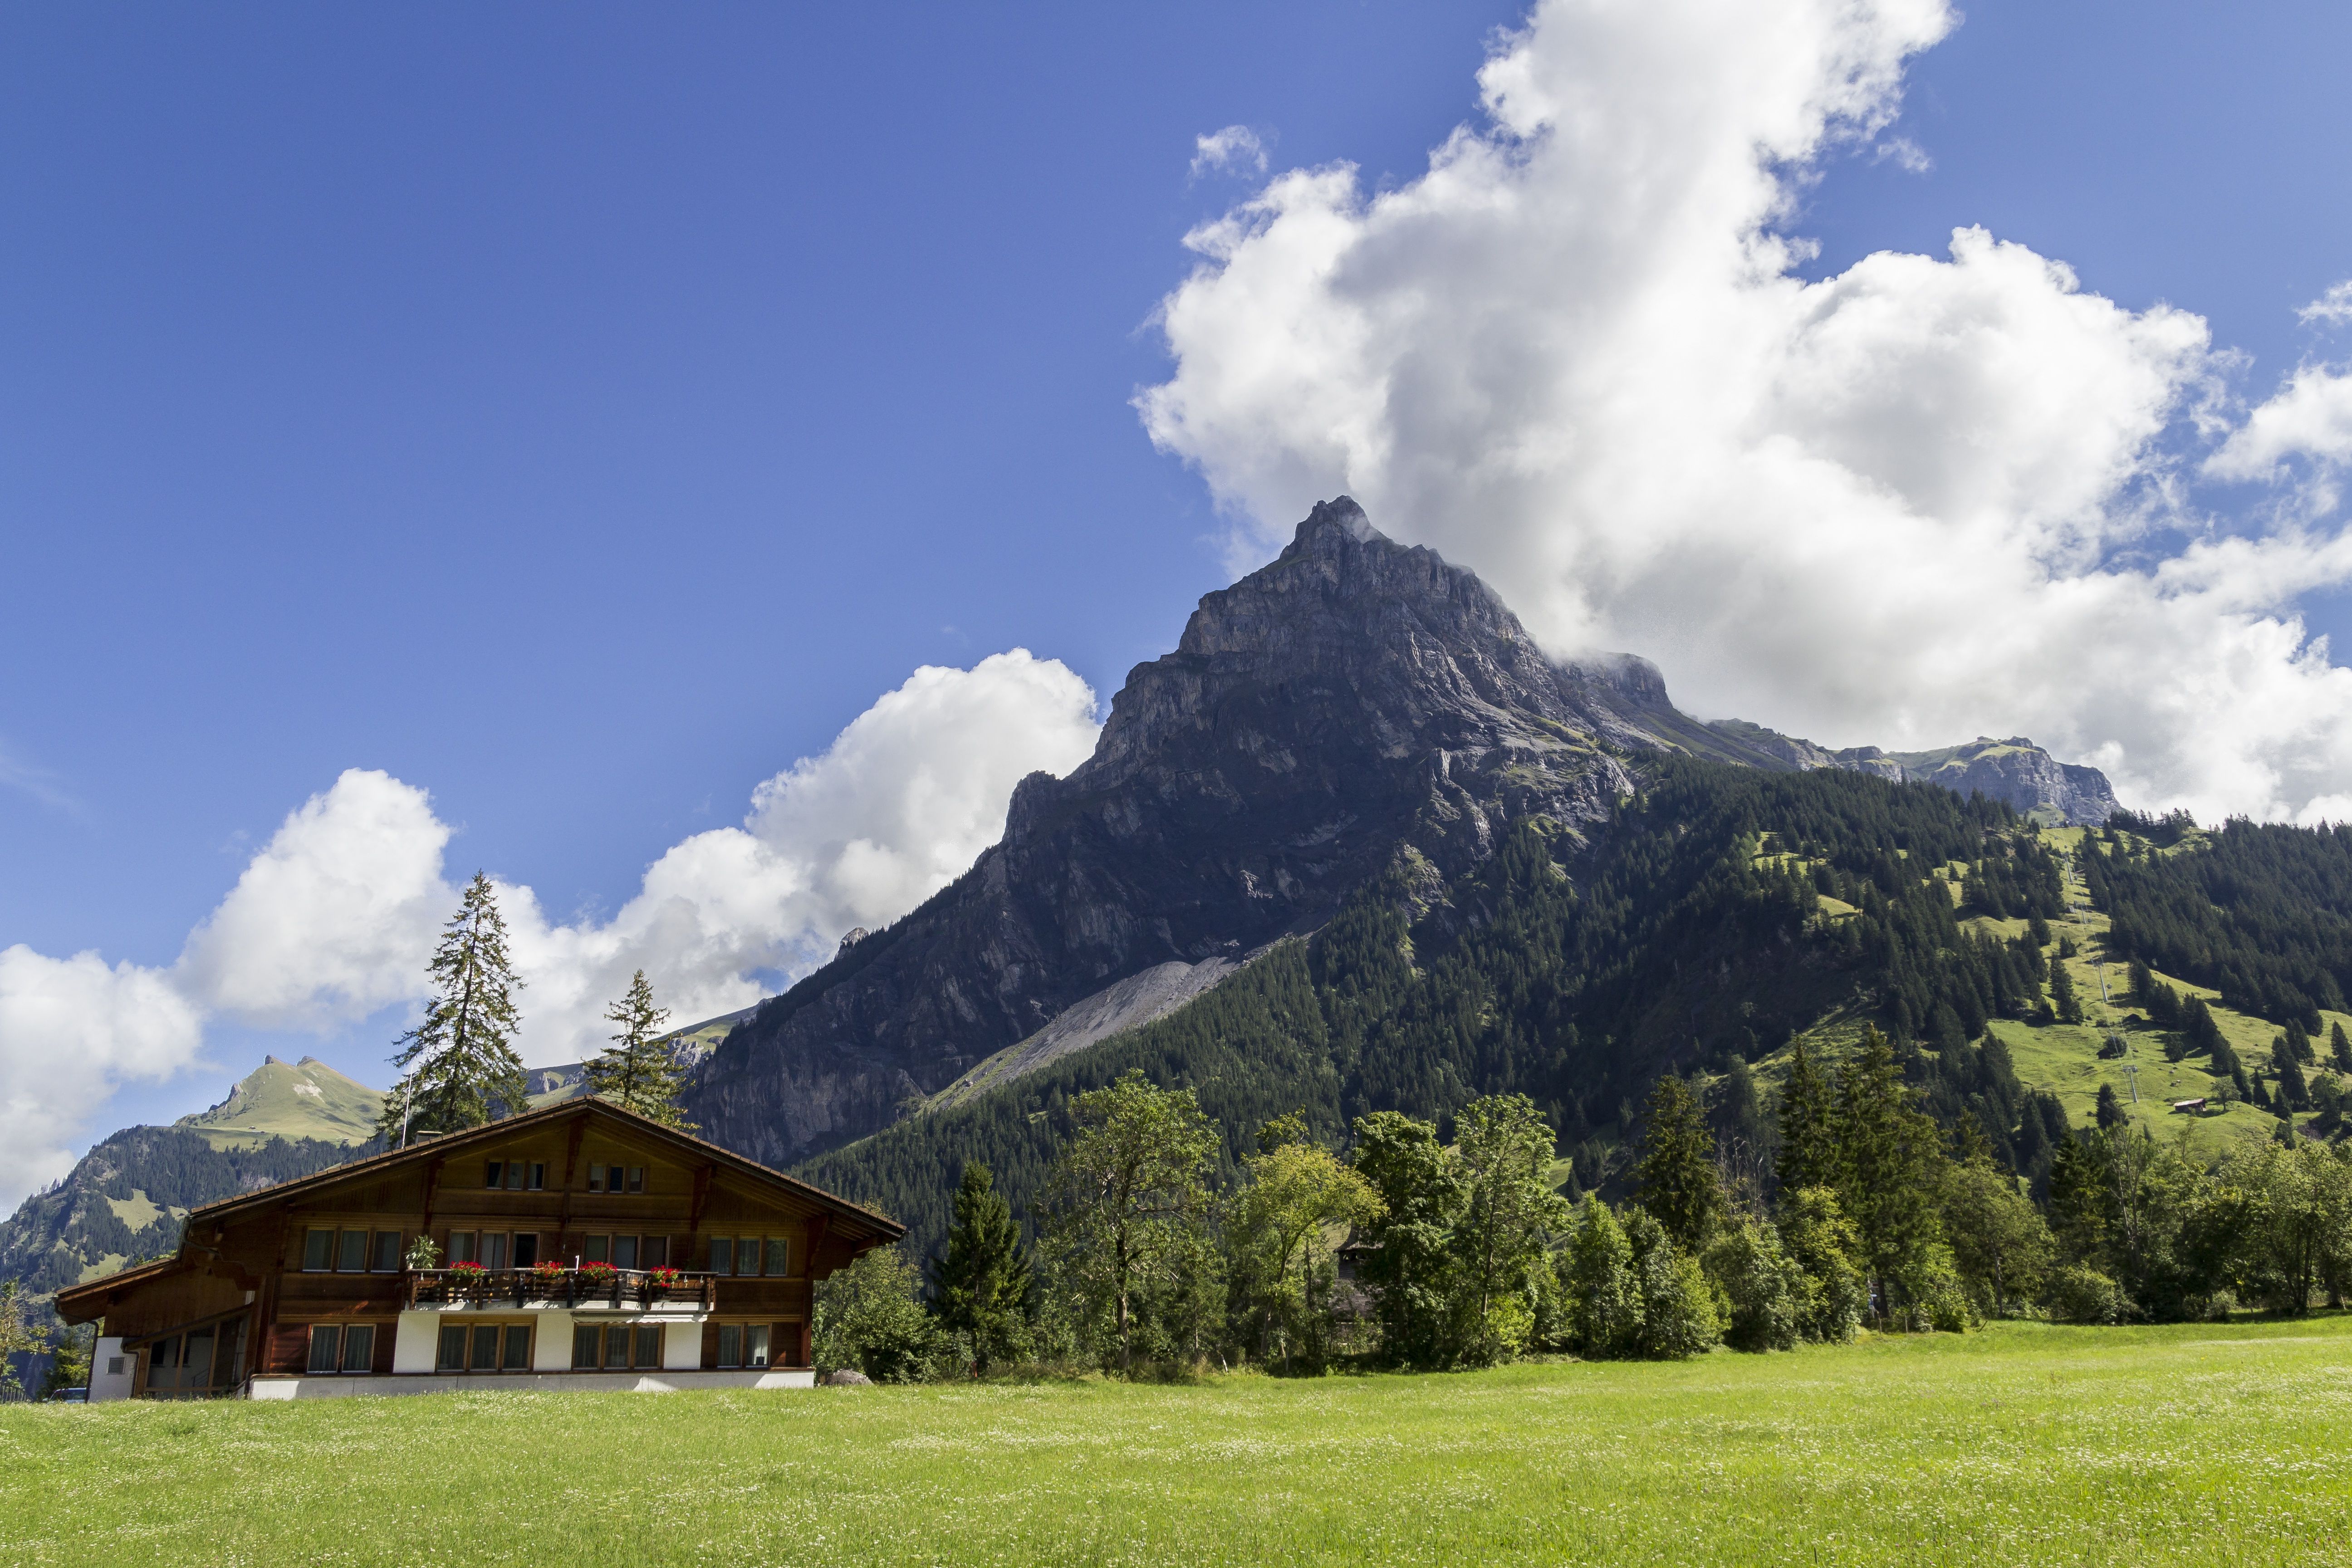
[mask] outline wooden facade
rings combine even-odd
[[[60,1290],[56,1306],[68,1323],[100,1322],[93,1398],[110,1366],[118,1393],[159,1397],[422,1391],[479,1376],[560,1378],[565,1385],[689,1386],[809,1366],[813,1284],[864,1251],[904,1235],[898,1222],[656,1122],[593,1099],[569,1101],[193,1211],[175,1258]],[[438,1252],[434,1267],[418,1267],[420,1236]]]

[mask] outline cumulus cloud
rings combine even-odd
[[[1210,173],[1263,174],[1267,167],[1267,157],[1260,137],[1247,126],[1236,124],[1196,137],[1196,152],[1189,169],[1193,179]]]
[[[498,883],[523,991],[520,1047],[531,1066],[579,1058],[604,1045],[604,1010],[641,967],[680,1024],[745,1006],[763,994],[762,978],[804,972],[829,956],[846,929],[887,923],[954,879],[1002,833],[1013,785],[1029,772],[1067,773],[1093,749],[1096,694],[1067,667],[1016,648],[964,669],[923,667],[853,721],[822,755],[804,759],[757,787],[743,825],[699,834],[668,849],[646,870],[638,891],[609,921],[555,921],[527,884]],[[0,952],[0,1112],[12,1134],[0,1147],[0,1212],[71,1165],[68,1147],[105,1099],[126,1081],[164,1079],[197,1062],[206,1019],[324,1032],[421,996],[430,951],[459,899],[445,864],[451,834],[423,789],[377,771],[352,769],[290,814],[168,969],[107,964],[93,952],[57,961],[18,945]]]
[[[884,925],[955,879],[1002,834],[1013,785],[1030,771],[1066,773],[1089,753],[1096,739],[1095,693],[1067,667],[1017,649],[984,659],[970,670],[925,666],[852,722],[821,756],[805,759],[757,787],[745,825],[699,834],[672,847],[646,871],[640,891],[607,922],[551,922],[527,888],[501,888],[519,967],[530,981],[522,1037],[527,1058],[536,1064],[573,1059],[604,1045],[603,1010],[642,966],[680,1021],[742,1008],[762,994],[759,971],[803,972],[829,958],[848,929]]]
[[[2065,265],[1966,226],[1940,257],[1881,252],[1816,283],[1795,273],[1809,247],[1787,234],[1797,195],[1835,153],[1869,147],[1894,121],[1906,63],[1956,24],[1942,0],[1543,1],[1479,72],[1483,117],[1436,148],[1422,178],[1373,195],[1348,165],[1286,171],[1187,240],[1202,260],[1158,312],[1176,370],[1137,401],[1153,441],[1197,466],[1234,520],[1234,568],[1260,560],[1314,500],[1348,490],[1392,534],[1433,545],[1486,574],[1555,652],[1622,647],[1658,659],[1685,707],[1759,720],[1832,744],[1927,745],[2023,730],[2068,758],[2100,764],[2135,804],[2292,816],[2352,784],[2352,680],[2294,614],[2293,595],[2346,580],[2352,562],[2313,505],[2216,528],[2192,508],[2196,444],[2226,436],[2210,478],[2252,474],[2337,439],[2338,383],[2292,384],[2229,435],[2222,355],[2199,317],[2164,306],[2135,313],[2089,291]]]
[[[122,963],[110,968],[94,952],[55,960],[19,944],[0,951],[0,1121],[8,1131],[0,1142],[0,1210],[12,1209],[24,1194],[63,1174],[72,1163],[67,1146],[85,1118],[125,1081],[164,1079],[192,1061],[202,1040],[199,1013],[162,972]]]
[[[289,816],[211,916],[191,933],[173,978],[183,991],[208,1009],[260,1027],[321,1029],[359,1019],[415,994],[418,954],[426,952],[455,902],[440,867],[451,830],[434,816],[426,793],[378,771],[352,769]]]

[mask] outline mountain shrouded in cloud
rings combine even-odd
[[[1455,131],[1420,179],[1369,195],[1347,165],[1286,172],[1188,240],[1203,260],[1159,312],[1176,370],[1138,400],[1151,438],[1196,466],[1238,523],[1235,566],[1261,557],[1314,498],[1349,491],[1398,536],[1436,546],[1494,582],[1555,652],[1623,647],[1659,661],[1696,711],[1754,719],[1832,744],[1937,745],[1970,733],[2029,732],[2059,753],[2103,767],[2132,805],[2303,818],[2352,816],[2352,678],[2298,619],[2295,596],[2352,578],[2333,481],[2352,449],[2351,382],[2329,365],[2304,365],[2251,412],[2230,399],[2235,356],[2215,352],[2200,318],[2168,306],[2134,313],[2086,289],[2066,266],[1971,226],[1957,229],[1946,257],[1879,253],[1816,283],[1796,274],[1810,251],[1786,232],[1801,192],[1828,157],[1883,135],[1898,108],[1905,62],[1957,25],[1939,0],[1545,0],[1481,70],[1482,122]]]
[[[887,923],[956,878],[1002,833],[1014,785],[1031,772],[1066,773],[1089,755],[1097,732],[1094,691],[1064,665],[1014,648],[964,670],[925,666],[850,723],[826,750],[759,785],[744,825],[700,833],[671,847],[647,869],[639,890],[607,921],[554,921],[528,886],[499,884],[524,989],[521,1047],[531,1065],[575,1059],[604,1045],[604,1011],[640,967],[680,1020],[740,1009],[766,992],[761,973],[798,973],[830,956],[846,929]],[[446,859],[452,829],[436,816],[426,790],[378,771],[352,769],[289,815],[168,969],[108,963],[94,952],[54,960],[20,944],[0,951],[0,1110],[11,1134],[0,1143],[0,1211],[71,1165],[68,1147],[88,1117],[123,1082],[163,1080],[197,1062],[207,1017],[272,1029],[334,1030],[420,995],[434,941],[458,901]]]

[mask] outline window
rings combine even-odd
[[[527,1189],[534,1191],[544,1190],[546,1166],[544,1163],[531,1163],[528,1168]]]
[[[572,1364],[575,1370],[645,1370],[659,1368],[662,1330],[656,1325],[582,1324],[575,1326]]]
[[[303,1267],[304,1271],[326,1271],[331,1268],[335,1232],[329,1229],[310,1229],[306,1234]]]
[[[719,1330],[718,1367],[731,1368],[741,1366],[742,1329],[740,1325],[721,1324]]]
[[[593,1193],[601,1193],[604,1189],[604,1178],[605,1167],[601,1164],[591,1164],[588,1168],[588,1190]]]
[[[614,1268],[621,1269],[635,1269],[638,1266],[638,1238],[633,1236],[620,1236],[613,1238],[611,1260]]]
[[[486,1163],[485,1188],[497,1189],[502,1186],[505,1163],[498,1161],[490,1161]]]
[[[643,1193],[646,1189],[646,1172],[644,1167],[629,1167],[627,1191],[633,1194]]]
[[[510,1325],[505,1328],[500,1370],[507,1372],[526,1372],[530,1370],[530,1329],[523,1325]]]
[[[718,1275],[729,1275],[732,1273],[733,1238],[714,1237],[710,1242],[709,1272]]]
[[[462,1372],[465,1368],[465,1356],[467,1331],[461,1325],[446,1325],[440,1328],[436,1358],[436,1372]]]
[[[339,1325],[320,1324],[312,1326],[307,1371],[316,1373],[331,1373],[337,1371],[341,1363],[341,1330]]]
[[[365,1270],[368,1236],[364,1230],[346,1230],[341,1232],[337,1265],[340,1270],[356,1272]]]
[[[771,1277],[781,1277],[788,1274],[788,1244],[784,1239],[770,1237],[766,1242],[765,1256],[765,1272]]]
[[[471,1344],[467,1366],[469,1371],[486,1372],[497,1370],[501,1332],[498,1326],[479,1325],[471,1329]]]
[[[746,1368],[766,1368],[770,1363],[772,1326],[764,1324],[722,1324],[719,1326],[717,1365],[723,1369]]]
[[[734,1272],[739,1275],[754,1276],[760,1272],[761,1244],[758,1237],[744,1237],[738,1240]]]
[[[478,1259],[486,1268],[493,1271],[505,1269],[508,1266],[509,1237],[506,1233],[484,1233],[480,1239]]]
[[[667,1266],[669,1238],[666,1236],[643,1237],[640,1248],[640,1267],[648,1269]]]
[[[508,1190],[519,1191],[523,1189],[527,1172],[526,1164],[522,1162],[510,1161],[506,1163],[504,1186]]]
[[[610,1237],[606,1236],[587,1236],[583,1239],[583,1258],[588,1262],[610,1262]]]
[[[108,1358],[106,1375],[111,1377],[124,1375],[126,1363],[126,1356],[112,1356]]]
[[[512,1266],[518,1269],[528,1269],[538,1262],[538,1236],[534,1233],[519,1233],[513,1238]]]
[[[399,1272],[402,1268],[401,1247],[402,1234],[396,1230],[374,1233],[372,1270],[378,1272]]]
[[[770,1339],[771,1328],[768,1324],[749,1325],[745,1330],[745,1365],[762,1369],[769,1364]]]
[[[373,1325],[356,1324],[344,1328],[341,1370],[346,1373],[366,1373],[373,1371],[374,1329]]]
[[[478,1234],[468,1231],[453,1231],[449,1233],[446,1258],[448,1264],[478,1261],[476,1247]]]

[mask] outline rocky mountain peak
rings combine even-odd
[[[1632,784],[1623,749],[1662,745],[1726,755],[1708,730],[1674,712],[1654,665],[1606,654],[1556,666],[1486,584],[1429,549],[1399,544],[1344,496],[1316,506],[1275,561],[1202,599],[1173,651],[1133,668],[1115,699],[1094,754],[1066,779],[1034,773],[1015,790],[1003,838],[953,886],[761,1008],[702,1068],[687,1108],[719,1141],[771,1162],[790,1161],[889,1122],[902,1103],[938,1093],[986,1057],[1037,1034],[1070,1007],[1147,970],[1227,963],[1284,934],[1311,930],[1407,850],[1445,871],[1488,855],[1507,820],[1540,812],[1574,829],[1603,819]]]

